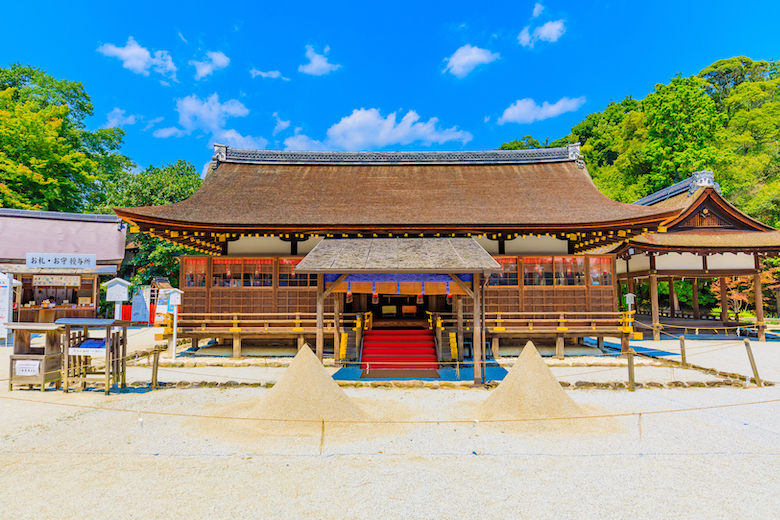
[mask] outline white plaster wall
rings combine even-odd
[[[620,258],[616,259],[616,266],[617,274],[622,274],[627,272],[627,262],[624,260]]]
[[[702,257],[691,253],[669,253],[656,257],[656,270],[699,270],[703,269]]]
[[[733,269],[755,269],[754,257],[750,254],[740,253],[727,253],[721,254],[711,255],[707,257],[708,270]]]
[[[276,237],[240,237],[237,241],[228,242],[228,256],[253,255],[268,255],[272,256],[283,255],[290,255],[290,242],[286,242]],[[302,243],[299,243],[299,254],[301,251],[301,247]]]
[[[528,237],[524,238],[520,237],[505,241],[505,255],[528,255],[543,254],[547,255],[558,254],[568,254],[568,241],[562,240],[547,236],[540,237]],[[484,247],[487,252],[493,255],[498,255],[498,241],[485,238],[476,238],[477,242]]]
[[[628,261],[628,267],[631,273],[632,272],[646,271],[650,269],[650,259],[647,255],[643,254],[639,254],[637,255],[633,255]]]

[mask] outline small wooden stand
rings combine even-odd
[[[56,381],[58,388],[62,378],[61,373],[62,353],[60,337],[64,330],[62,326],[52,323],[7,323],[6,328],[14,331],[14,351],[10,358],[9,391],[13,389],[13,385],[40,385],[41,391],[45,391],[45,385],[51,381]],[[19,361],[38,361],[38,374],[22,375],[17,374]],[[43,348],[31,346],[31,338],[33,333],[40,333],[45,334],[45,343]]]
[[[56,321],[57,325],[64,327],[66,336],[66,349],[63,369],[64,391],[69,392],[71,383],[80,383],[83,389],[88,382],[103,382],[106,396],[110,393],[110,389],[113,384],[118,385],[122,389],[126,388],[126,379],[127,327],[130,323],[126,321],[110,319],[96,319],[62,318]],[[105,365],[102,371],[96,370],[91,363],[91,356],[87,354],[90,349],[81,348],[89,340],[98,340],[90,336],[90,330],[105,329],[105,340],[101,348],[95,348],[95,353],[105,357]]]

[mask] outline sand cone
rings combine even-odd
[[[563,389],[531,341],[529,341],[505,378],[482,405],[477,410],[478,418],[482,420],[495,419],[522,419],[571,417],[582,416],[583,412],[579,406]]]
[[[282,375],[277,384],[273,386],[249,415],[256,417],[280,419],[319,420],[333,421],[346,420],[357,420],[363,418],[364,414],[348,397],[328,373],[308,345],[304,345],[297,354]]]

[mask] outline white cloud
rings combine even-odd
[[[133,115],[125,116],[126,111],[115,107],[112,111],[107,114],[107,122],[101,128],[111,128],[116,127],[120,128],[126,125],[132,125],[143,118],[139,115]]]
[[[285,81],[290,81],[290,78],[282,76],[281,72],[277,70],[268,71],[264,72],[254,68],[249,71],[253,79],[254,77],[260,76],[263,78],[270,78],[275,79],[280,78]]]
[[[535,18],[539,16],[543,11],[544,10],[544,6],[540,3],[536,3],[534,6],[533,13],[533,17]]]
[[[97,48],[97,52],[109,57],[116,57],[122,61],[123,67],[135,73],[149,76],[150,70],[161,74],[175,81],[177,68],[168,52],[163,50],[155,51],[153,56],[148,49],[139,45],[131,35],[124,47],[119,47],[112,44],[104,44]]]
[[[188,43],[188,42],[185,38],[181,32],[178,32],[178,36],[180,37],[183,42]]]
[[[488,123],[491,117],[492,116],[485,116],[484,119],[484,123]]]
[[[208,161],[203,165],[201,173],[201,178],[205,178],[205,177],[209,171],[211,166],[211,161]]]
[[[561,20],[547,22],[541,26],[534,29],[532,33],[529,26],[524,27],[518,36],[518,41],[522,46],[533,48],[536,41],[556,42],[565,32],[565,22],[562,18]]]
[[[277,111],[272,114],[276,121],[276,124],[273,133],[274,136],[288,128],[291,124],[289,120],[285,121],[279,117]]]
[[[298,134],[284,141],[286,149],[328,149],[361,150],[378,149],[393,145],[407,145],[418,141],[426,145],[439,144],[451,141],[459,141],[464,145],[473,139],[472,133],[454,128],[442,129],[437,127],[438,118],[432,117],[426,122],[420,122],[420,116],[414,111],[408,111],[400,121],[396,122],[396,112],[392,113],[383,118],[377,108],[366,109],[362,108],[354,111],[329,128],[326,133],[326,138],[323,142],[314,140],[302,134]]]
[[[319,76],[324,75],[336,70],[342,65],[329,63],[326,56],[329,52],[330,48],[326,46],[322,55],[316,53],[312,45],[306,45],[306,51],[305,55],[309,59],[309,63],[300,65],[297,70],[305,74]]]
[[[164,120],[164,117],[161,116],[153,119],[149,120],[147,124],[142,130],[144,132],[150,129],[158,123]]]
[[[196,131],[201,131],[212,135],[211,143],[218,141],[226,145],[242,148],[264,148],[269,143],[266,139],[249,135],[243,136],[237,130],[225,128],[229,117],[244,117],[249,114],[249,109],[239,101],[234,99],[221,103],[217,93],[214,93],[203,101],[195,94],[176,100],[176,110],[179,115],[179,127],[169,127],[156,130],[153,134],[157,138],[180,137],[189,135]]]
[[[449,72],[459,78],[463,78],[475,69],[479,65],[486,64],[499,59],[499,53],[492,53],[488,50],[466,44],[455,51],[453,55],[447,59],[447,66],[442,72],[444,73]]]
[[[219,51],[213,52],[208,50],[206,53],[207,58],[202,61],[198,61],[192,60],[187,63],[190,65],[195,66],[196,70],[195,79],[199,80],[212,74],[216,71],[226,68],[230,64],[230,59],[223,53]]]
[[[559,116],[564,113],[576,111],[586,102],[586,98],[584,96],[572,99],[565,96],[553,104],[551,104],[546,101],[540,106],[532,98],[526,98],[518,100],[507,108],[497,122],[500,126],[508,122],[527,124]]]

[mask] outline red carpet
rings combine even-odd
[[[433,331],[429,330],[369,330],[364,333],[363,344],[363,351],[361,368],[366,369],[369,364],[371,371],[386,369],[398,370],[409,369],[424,370],[428,369],[433,370],[438,369],[438,361],[435,346]]]

